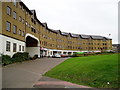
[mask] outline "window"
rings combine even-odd
[[[19,29],[18,34],[21,35],[21,30],[20,31]]]
[[[22,23],[24,24],[24,19],[22,19]]]
[[[21,51],[21,45],[19,45],[19,51]]]
[[[16,19],[17,19],[17,14],[14,10],[13,14],[13,18]]]
[[[23,8],[21,7],[23,6],[19,5],[20,8]]]
[[[23,30],[22,32],[22,36],[26,35],[25,34]]]
[[[30,27],[30,24],[28,24],[28,27]]]
[[[22,19],[21,16],[19,16],[19,20],[21,23]]]
[[[16,0],[13,1],[14,6],[17,6],[17,4]]]
[[[10,42],[8,41],[6,41],[6,51],[10,51]]]
[[[25,24],[26,24],[27,27],[28,23],[27,20]]]
[[[34,21],[34,24],[36,24],[36,21]]]
[[[34,22],[33,18],[31,18],[31,21]]]
[[[13,27],[13,33],[16,34],[17,32],[17,26],[15,24]]]
[[[17,46],[17,44],[15,43],[13,43],[13,52],[16,52]]]
[[[7,14],[10,15],[11,15],[11,8],[7,6]]]
[[[22,8],[22,9],[24,13],[24,8]]]
[[[7,21],[6,24],[6,30],[9,31],[11,30],[11,23]]]
[[[24,51],[24,46],[22,46],[22,51]]]

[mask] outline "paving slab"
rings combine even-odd
[[[51,69],[57,65],[61,63],[67,59],[68,58],[43,58],[41,59],[26,61],[22,63],[18,63],[9,65],[2,68],[2,88],[33,88],[33,85],[41,78],[43,74]]]
[[[92,90],[94,89],[95,90],[97,89],[90,87],[81,85],[75,84],[65,81],[64,81],[57,79],[52,78],[44,76],[42,76],[38,82],[33,86],[36,88],[80,88],[78,89],[82,88]]]

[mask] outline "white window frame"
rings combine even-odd
[[[13,1],[14,6],[17,6],[17,2],[18,1],[14,0]]]
[[[11,48],[11,42],[7,41],[6,42],[6,51],[9,52],[10,52]]]
[[[21,35],[21,30],[19,28],[18,34]]]
[[[21,45],[19,45],[19,51],[21,51]]]
[[[8,5],[7,7],[7,14],[10,15],[11,15],[11,9]]]
[[[22,51],[25,51],[25,47],[23,45],[22,47]]]
[[[25,36],[25,32],[23,30],[22,32],[22,36],[24,37]]]
[[[13,12],[13,18],[16,19],[17,19],[17,14],[14,10]]]
[[[13,52],[17,52],[17,43],[13,43]]]
[[[15,25],[13,25],[13,33],[16,34],[17,32],[17,26]]]
[[[6,24],[6,30],[10,32],[11,30],[11,23],[7,21]]]
[[[22,17],[20,15],[19,17],[19,21],[21,22],[22,21]]]

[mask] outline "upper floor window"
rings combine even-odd
[[[22,36],[25,36],[25,34],[23,30],[22,32]]]
[[[23,8],[21,7],[23,6],[19,5],[20,8]]]
[[[21,9],[24,11],[24,8]]]
[[[19,17],[19,21],[21,22],[22,21],[22,17],[20,15]]]
[[[14,10],[13,14],[13,18],[16,19],[17,19],[17,14]]]
[[[17,32],[17,26],[15,24],[13,27],[13,33],[16,34]]]
[[[14,6],[17,6],[17,2],[18,1],[14,0],[13,1]]]
[[[30,27],[30,24],[28,24],[28,27]]]
[[[27,27],[28,23],[27,20],[25,24]]]
[[[7,7],[7,14],[10,15],[11,15],[11,9],[8,5]]]
[[[9,31],[11,30],[11,23],[7,21],[6,24],[6,30]]]
[[[8,41],[6,41],[6,51],[10,51],[10,44],[12,44]]]
[[[24,20],[23,18],[22,21],[23,25],[25,21]]]
[[[18,34],[21,35],[21,30],[19,28]]]
[[[31,18],[31,21],[34,22],[34,20],[35,19]]]

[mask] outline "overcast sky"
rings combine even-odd
[[[113,39],[113,44],[117,44],[118,42],[118,1],[120,0],[22,0],[30,10],[31,10],[35,9],[38,18],[43,24],[43,22],[47,22],[49,28],[56,30],[60,30],[65,32],[69,32],[79,34],[95,35],[99,35],[109,37]],[[111,36],[108,35],[111,34]]]

